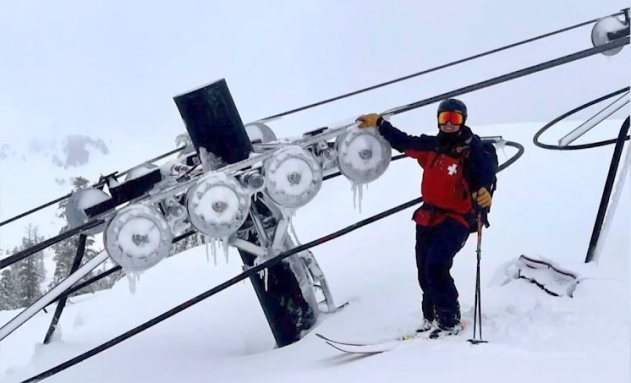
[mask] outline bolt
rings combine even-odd
[[[132,241],[133,241],[135,245],[139,246],[139,247],[149,243],[149,239],[148,235],[145,235],[135,234],[133,235],[132,236]]]
[[[360,158],[364,160],[367,160],[371,159],[373,155],[372,150],[368,149],[363,149],[365,150],[361,150],[359,153]]]
[[[226,210],[228,206],[224,201],[217,201],[212,203],[212,208],[215,212],[220,213]]]
[[[301,179],[301,174],[298,172],[293,172],[289,174],[288,174],[287,178],[290,183],[290,184],[295,185],[300,183]]]

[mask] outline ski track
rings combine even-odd
[[[240,283],[115,347],[46,380],[51,383],[207,382],[211,381],[232,382],[411,382],[428,381],[459,382],[466,380],[493,382],[626,382],[630,381],[629,324],[629,214],[616,214],[600,265],[587,265],[583,262],[613,146],[568,154],[541,150],[531,145],[531,137],[544,123],[476,128],[480,135],[500,135],[526,145],[525,157],[500,175],[490,227],[484,234],[482,248],[482,287],[483,337],[491,343],[473,346],[464,341],[472,336],[475,275],[475,234],[456,258],[452,273],[459,289],[463,317],[470,321],[465,333],[455,338],[410,341],[390,352],[366,357],[349,356],[331,348],[312,333],[296,344],[275,350],[273,338],[249,282]],[[4,383],[17,383],[112,338],[241,272],[237,251],[230,249],[229,263],[208,261],[203,246],[166,260],[141,275],[133,295],[125,277],[111,290],[73,299],[64,312],[56,338],[49,346],[41,343],[55,308],[37,315],[0,344],[0,380]],[[315,331],[336,340],[365,342],[384,340],[412,332],[420,322],[420,297],[413,254],[413,224],[410,220],[413,209],[408,210],[313,249],[330,283],[337,305],[349,300],[351,304],[339,313],[324,316]],[[327,182],[313,203],[298,211],[293,223],[303,243],[417,196],[421,172],[413,161],[401,160],[364,192],[361,215],[353,207],[353,197],[344,178]],[[586,278],[578,285],[573,298],[549,296],[536,286],[520,279],[504,284],[507,265],[522,254],[546,257]],[[591,141],[614,136],[622,121],[612,121],[585,137]],[[629,197],[620,200],[620,212],[630,211]],[[16,312],[0,312],[0,324],[6,323]],[[562,135],[578,122],[554,128]],[[543,140],[552,143],[556,135],[550,132]],[[580,195],[568,195],[568,190],[580,190]],[[623,195],[629,196],[628,179]],[[499,150],[500,161],[507,159]]]

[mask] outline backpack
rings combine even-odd
[[[484,161],[491,161],[494,168],[493,181],[488,192],[493,196],[497,186],[497,174],[499,167],[499,162],[496,149],[494,145],[491,141],[487,141],[481,140],[477,149],[479,153]],[[470,227],[470,233],[477,232],[477,215],[472,214],[469,219]],[[482,210],[482,218],[484,227],[488,228],[490,224],[488,220],[488,215],[490,212],[490,206],[489,208]],[[467,178],[466,173],[464,178]]]
[[[489,141],[482,141],[481,144],[482,154],[483,152],[484,156],[492,161],[494,165],[494,171],[493,182],[489,191],[492,197],[496,189],[497,183],[497,174],[499,167],[499,162],[496,149],[493,143]],[[490,212],[490,207],[489,210]]]

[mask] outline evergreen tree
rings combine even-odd
[[[43,250],[42,250],[14,264],[14,279],[12,283],[18,290],[17,294],[20,307],[26,307],[42,296],[42,288],[41,284],[44,282],[46,274],[43,259]],[[21,251],[32,247],[45,240],[45,236],[40,236],[37,227],[29,224],[26,229],[26,235],[22,240]]]
[[[0,311],[5,310],[14,310],[20,308],[20,296],[22,295],[21,286],[17,283],[16,270],[15,264],[3,269],[0,273]],[[16,247],[12,253],[18,252],[18,248]],[[7,252],[3,252],[3,255],[11,255]]]
[[[49,286],[51,289],[70,274],[71,267],[77,254],[79,243],[79,236],[77,235],[53,245],[53,249],[55,253],[53,257],[55,264],[55,270],[53,280]],[[99,253],[93,249],[94,240],[91,236],[86,239],[86,244],[81,264],[81,266],[96,256]],[[92,284],[70,295],[73,296],[97,291],[94,284]],[[93,271],[81,279],[79,283],[91,278],[95,275]],[[66,225],[60,232],[61,233],[68,229]]]
[[[14,296],[14,286],[12,286],[12,275],[10,274],[11,268],[4,268],[0,274],[0,311],[7,310],[12,310],[16,308],[17,303]]]

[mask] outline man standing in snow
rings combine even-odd
[[[424,320],[419,332],[431,331],[430,338],[455,334],[462,330],[460,307],[458,301],[458,292],[450,273],[455,255],[462,249],[471,233],[477,231],[477,220],[479,216],[487,226],[486,213],[491,204],[493,187],[498,166],[497,156],[493,144],[486,144],[466,126],[467,110],[465,103],[455,99],[441,101],[437,113],[439,133],[435,136],[424,135],[410,136],[394,127],[378,114],[363,115],[358,118],[359,128],[377,127],[380,133],[394,149],[416,159],[423,170],[421,193],[425,203],[413,213],[413,219],[416,223],[416,257],[419,284],[423,293],[422,306]]]

